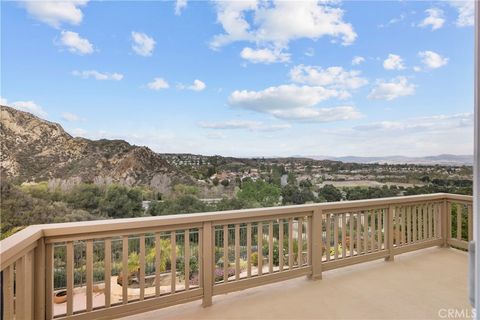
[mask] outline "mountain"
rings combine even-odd
[[[50,179],[71,180],[80,180],[86,182],[118,182],[130,185],[149,185],[158,189],[167,188],[174,183],[183,182],[192,182],[192,178],[168,163],[165,159],[148,148],[131,145],[123,140],[93,140],[72,137],[58,124],[41,119],[27,112],[20,111],[6,106],[0,106],[0,126],[1,148],[0,164],[2,177],[14,179],[18,182],[52,180]]]
[[[341,157],[323,156],[309,156],[307,157],[316,160],[328,160],[345,162],[350,163],[361,163],[370,164],[374,163],[385,164],[385,163],[392,164],[408,164],[431,165],[439,164],[440,165],[461,166],[465,165],[469,166],[473,165],[473,155],[462,155],[442,154],[436,156],[416,157],[396,156],[374,157],[345,156]]]

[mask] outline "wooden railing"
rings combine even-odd
[[[3,319],[110,319],[201,299],[205,307],[211,305],[213,296],[301,276],[320,279],[323,271],[382,258],[392,261],[395,255],[432,246],[451,246],[465,249],[472,234],[472,197],[448,194],[433,194],[416,196],[218,212],[129,219],[108,220],[31,226],[0,242],[2,309]]]

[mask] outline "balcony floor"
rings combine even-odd
[[[242,291],[214,297],[212,307],[203,308],[200,301],[144,313],[125,318],[130,320],[173,319],[386,319],[439,319],[439,309],[452,308],[471,311],[468,301],[467,284],[468,269],[466,253],[455,249],[431,248],[396,256],[394,262],[376,261],[324,272],[322,280],[314,281],[300,278],[263,286]]]

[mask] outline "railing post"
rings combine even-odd
[[[390,205],[388,208],[387,212],[386,227],[385,225],[386,235],[386,243],[388,254],[388,255],[385,259],[385,261],[394,261],[394,244],[393,246],[394,238],[394,210],[395,210],[394,206]]]
[[[213,248],[212,241],[213,243],[212,230],[212,222],[204,222],[202,230],[202,267],[203,289],[203,299],[202,303],[203,307],[207,307],[212,305],[213,283]]]
[[[46,272],[45,263],[46,263],[45,256],[45,243],[43,237],[38,240],[37,245],[34,252],[34,288],[35,292],[33,297],[34,303],[34,319],[44,320],[46,312],[45,307],[46,302],[45,295],[45,279]]]
[[[442,231],[443,247],[447,247],[449,246],[448,241],[450,233],[449,223],[450,221],[449,216],[450,212],[448,212],[449,207],[447,201],[447,199],[444,199],[442,205],[441,215]]]
[[[309,239],[310,243],[311,253],[311,263],[312,273],[310,278],[313,280],[322,279],[322,235],[323,231],[322,226],[322,210],[319,208],[314,209],[310,224],[309,225],[311,237],[313,239]]]

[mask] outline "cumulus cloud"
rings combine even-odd
[[[368,80],[360,76],[361,72],[356,70],[347,71],[338,66],[329,67],[325,69],[318,66],[314,66],[298,65],[290,70],[290,76],[291,80],[298,83],[311,85],[314,86],[328,86],[333,88],[348,89],[357,89],[367,84]]]
[[[356,119],[360,117],[360,113],[353,107],[347,106],[328,108],[313,108],[319,103],[331,98],[337,98],[341,96],[341,92],[319,86],[300,86],[291,84],[272,87],[259,91],[236,90],[229,96],[229,104],[232,106],[269,114],[277,118],[291,120],[326,122],[330,121]]]
[[[385,59],[383,63],[383,67],[387,70],[401,70],[405,69],[404,63],[402,58],[398,55],[394,54],[389,54],[387,59]]]
[[[449,4],[457,10],[458,14],[458,16],[456,21],[456,25],[460,27],[473,26],[474,24],[474,12],[475,14],[474,0],[449,0]]]
[[[187,0],[176,0],[175,3],[175,14],[177,15],[181,15],[182,10],[184,10],[187,6]]]
[[[286,129],[291,128],[291,124],[265,124],[259,121],[245,120],[229,120],[221,122],[203,122],[199,123],[200,127],[210,129],[223,130],[227,130],[244,129],[252,131],[261,131],[266,132],[277,131]]]
[[[443,57],[439,54],[435,52],[431,51],[421,51],[423,52],[419,52],[419,56],[422,58],[422,62],[425,66],[426,68],[431,69],[436,69],[446,65],[447,64],[449,59]]]
[[[152,90],[158,91],[164,89],[168,89],[169,87],[169,85],[167,81],[162,78],[159,78],[157,77],[151,82],[147,84],[147,87]]]
[[[123,79],[123,74],[117,73],[100,72],[95,70],[89,70],[81,71],[73,70],[72,75],[86,79],[91,78],[98,80],[108,80],[119,81]]]
[[[69,122],[73,122],[82,121],[83,119],[79,116],[76,114],[68,112],[63,112],[61,115],[62,119]]]
[[[10,103],[6,100],[8,99],[2,97],[1,100],[1,104],[4,105],[10,106],[18,110],[19,110],[31,113],[41,118],[46,118],[48,115],[46,111],[39,105],[37,104],[33,101],[18,101]]]
[[[189,85],[179,84],[177,86],[178,89],[183,90],[185,89],[195,91],[201,91],[205,89],[206,88],[206,84],[202,81],[197,79],[195,79],[193,83],[194,84]]]
[[[377,81],[376,85],[372,90],[368,96],[369,99],[374,99],[390,101],[396,99],[400,97],[412,95],[415,93],[415,85],[409,83],[407,77],[399,76],[389,81],[379,80]]]
[[[272,47],[278,49],[287,49],[290,41],[297,39],[306,38],[315,40],[327,36],[332,37],[334,41],[340,40],[344,46],[354,43],[357,36],[351,24],[344,21],[343,17],[344,12],[341,8],[335,7],[333,3],[310,1],[299,2],[283,1],[275,1],[268,3],[252,0],[245,1],[216,1],[215,5],[217,14],[217,21],[222,25],[224,32],[213,37],[210,43],[211,48],[216,49],[237,41],[246,41],[254,43],[261,47]]]
[[[60,38],[59,45],[65,47],[68,51],[76,54],[83,55],[90,54],[94,52],[94,48],[87,38],[82,38],[78,33],[70,31],[62,31]]]
[[[430,27],[431,25],[432,31],[435,30],[439,29],[444,25],[445,21],[444,17],[443,10],[442,10],[438,8],[431,8],[424,11],[427,15],[423,21],[418,25],[421,27]]]
[[[59,28],[62,23],[67,23],[72,25],[76,25],[80,24],[83,18],[83,14],[80,8],[87,4],[88,0],[72,0],[68,1],[25,1],[20,3],[32,17],[55,28]]]
[[[131,36],[133,43],[132,42],[132,47],[133,51],[139,55],[144,56],[151,56],[153,53],[156,44],[155,40],[151,37],[144,33],[132,31]]]
[[[261,49],[253,49],[249,47],[245,47],[241,52],[240,55],[243,59],[247,60],[253,63],[263,63],[267,64],[279,62],[288,62],[290,59],[290,54],[282,52],[281,50],[277,49],[272,50],[267,48]]]
[[[355,56],[352,60],[351,64],[354,65],[358,65],[364,62],[365,62],[365,58],[360,56]]]

